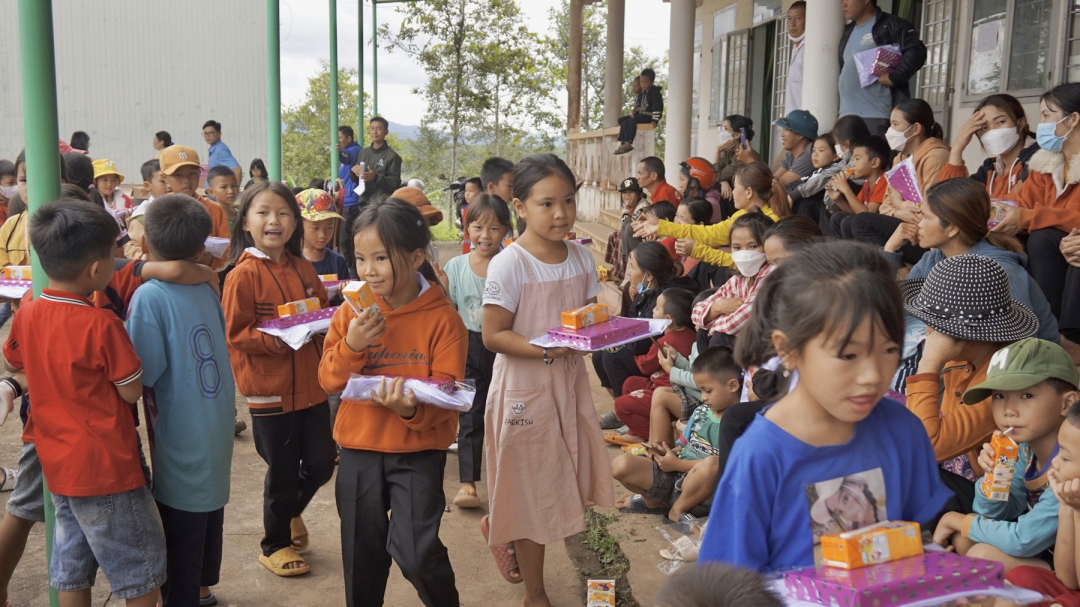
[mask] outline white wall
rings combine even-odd
[[[252,158],[266,156],[267,138],[265,2],[254,0],[186,0],[179,2],[124,0],[53,0],[60,138],[67,140],[74,130],[85,130],[91,137],[90,156],[113,159],[128,182],[142,181],[138,176],[141,163],[156,156],[151,144],[154,132],[166,129],[176,142],[196,148],[204,162],[207,148],[201,134],[201,125],[210,118],[222,123],[222,138],[246,171]],[[0,0],[0,119],[0,158],[14,159],[23,146],[23,136],[16,0]]]

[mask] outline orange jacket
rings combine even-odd
[[[917,147],[911,156],[914,165],[920,191],[924,199],[926,191],[938,182],[942,168],[947,164],[950,152],[949,146],[939,139],[930,137]],[[896,156],[893,163],[894,168],[909,156],[901,153]],[[892,210],[882,211],[882,214],[891,215]]]
[[[965,405],[960,398],[967,389],[985,380],[990,361],[988,356],[983,361],[951,361],[946,364],[939,379],[938,375],[929,373],[912,375],[907,378],[907,408],[919,417],[927,431],[938,462],[942,462],[967,453],[973,470],[979,476],[983,472],[976,462],[984,444],[996,428],[989,398],[974,405]]]
[[[377,298],[379,307],[386,320],[386,332],[379,340],[360,352],[353,351],[344,339],[355,313],[350,306],[342,305],[334,316],[325,341],[325,349],[319,368],[319,379],[324,389],[331,393],[343,391],[351,374],[441,378],[460,381],[464,378],[469,338],[464,324],[439,287],[432,285],[412,302],[397,309],[390,309],[382,298]],[[456,439],[458,412],[419,403],[414,417],[406,420],[390,410],[372,402],[344,400],[335,421],[334,438],[341,447],[393,453],[405,453],[448,448]]]
[[[209,213],[212,220],[212,227],[211,236],[223,238],[231,238],[231,232],[229,226],[228,217],[218,204],[208,198],[196,194],[196,198],[202,203]],[[220,270],[228,265],[229,255],[229,249],[226,250],[221,257],[213,259],[210,265],[211,269],[216,270]]]
[[[1021,231],[1030,232],[1040,229],[1053,227],[1068,232],[1075,227],[1080,227],[1080,155],[1071,159],[1066,177],[1064,154],[1040,150],[1030,160],[1028,166],[1029,170],[1027,178],[1018,190],[1014,188],[1014,200],[1020,208],[1019,223]]]
[[[321,353],[320,340],[317,336],[298,350],[293,350],[276,338],[258,330],[261,322],[278,317],[277,305],[316,296],[324,308],[328,301],[327,293],[312,264],[303,258],[284,253],[276,263],[255,248],[249,248],[242,255],[226,279],[223,291],[222,305],[226,322],[230,360],[237,388],[247,398],[252,415],[271,415],[297,411],[325,402],[328,397],[318,383],[318,370]]]

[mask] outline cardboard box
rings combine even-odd
[[[339,280],[338,274],[328,274],[324,275],[319,275],[320,280],[324,282],[328,282],[335,281]]]
[[[342,288],[342,294],[344,301],[350,305],[357,314],[361,314],[365,309],[371,307],[378,312],[378,307],[376,297],[369,283],[365,281],[353,281]]]
[[[994,467],[987,471],[979,483],[979,488],[985,498],[995,501],[1008,501],[1019,455],[1019,449],[1017,443],[1007,436],[992,436],[990,446],[995,450]]]
[[[897,521],[882,523],[843,533],[821,536],[822,565],[845,569],[853,569],[915,556],[923,553],[919,523]]]
[[[615,607],[615,580],[596,580],[590,579],[587,583],[587,594],[586,607]]]
[[[575,310],[571,310],[562,312],[561,317],[562,326],[567,329],[580,329],[598,324],[609,320],[609,310],[607,306],[602,304],[589,304]]]
[[[305,313],[319,310],[321,306],[318,297],[313,297],[284,304],[278,306],[278,313],[279,317],[285,317],[294,316]]]
[[[28,265],[24,266],[9,266],[2,268],[2,274],[5,279],[12,280],[20,280],[27,281],[32,280],[31,274],[32,270],[31,266]]]

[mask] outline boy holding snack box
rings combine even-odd
[[[934,532],[934,542],[944,546],[953,546],[959,554],[1005,563],[1006,571],[1022,565],[1048,566],[1057,533],[1059,504],[1053,491],[1048,491],[1048,473],[1059,452],[1058,436],[1067,412],[1080,398],[1077,388],[1080,377],[1068,354],[1057,344],[1035,338],[1026,338],[998,350],[992,357],[985,381],[967,390],[963,396],[964,403],[978,403],[989,397],[997,430],[994,434],[994,445],[985,444],[978,462],[987,473],[976,487],[973,514],[945,513]],[[1020,450],[1008,492],[994,490],[995,466],[1008,463],[1009,454],[1001,447],[1014,440]]]

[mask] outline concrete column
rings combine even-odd
[[[604,116],[603,127],[610,127],[617,126],[617,121],[621,114],[624,79],[624,32],[625,0],[608,0],[607,27]]]
[[[669,71],[665,108],[667,115],[665,135],[665,163],[668,175],[673,182],[679,168],[679,163],[687,159],[690,153],[690,140],[693,76],[693,38],[696,4],[696,0],[670,0]]]
[[[841,0],[820,0],[811,4],[806,12],[806,29],[804,57],[804,82],[802,94],[802,106],[817,118],[819,125],[819,132],[826,132],[831,129],[836,120],[839,108],[838,82],[839,78],[838,48],[845,22],[841,10]]]
[[[568,132],[576,132],[580,130],[581,116],[583,44],[583,0],[570,0],[569,31],[568,84],[568,95],[567,126]]]

